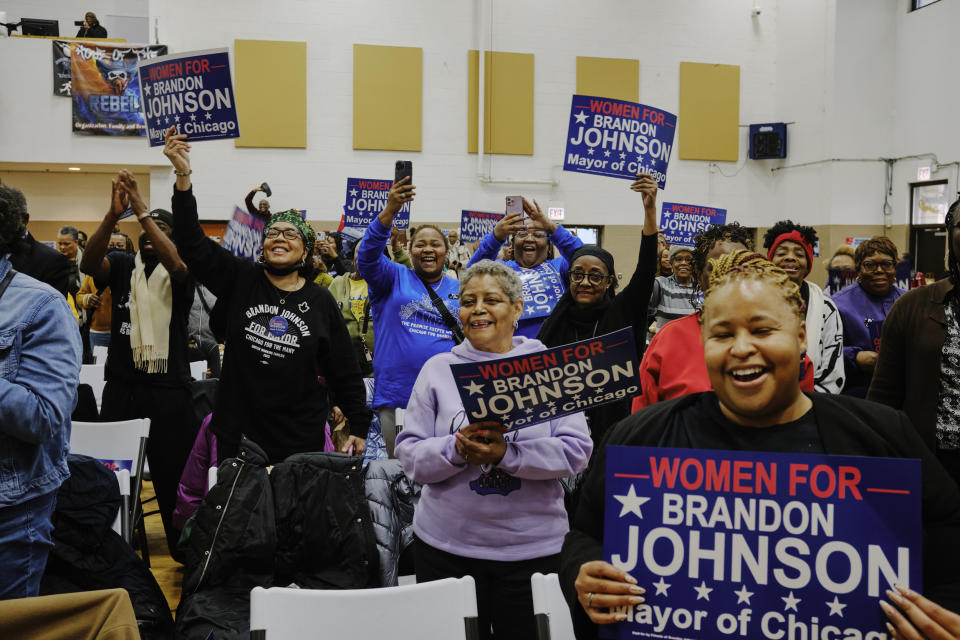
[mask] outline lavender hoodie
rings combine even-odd
[[[432,547],[463,557],[507,561],[525,560],[559,553],[569,525],[559,478],[576,474],[586,468],[593,445],[582,412],[505,434],[508,448],[500,464],[485,473],[481,467],[469,465],[456,453],[454,432],[469,423],[449,365],[538,352],[546,348],[539,340],[518,336],[513,338],[513,348],[506,355],[475,350],[468,340],[448,352],[435,355],[425,363],[413,387],[402,430],[397,439],[396,452],[407,476],[424,485],[414,518],[415,534]]]

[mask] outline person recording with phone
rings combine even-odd
[[[484,236],[467,266],[471,266],[483,259],[496,260],[503,244],[509,239],[513,258],[502,260],[507,266],[516,271],[523,284],[524,313],[519,322],[518,334],[531,338],[536,337],[542,325],[566,290],[569,265],[575,251],[582,246],[583,242],[560,225],[554,223],[547,218],[536,201],[532,203],[519,196],[507,196],[507,212],[490,233]],[[549,243],[554,243],[561,253],[560,257],[548,259]]]
[[[268,184],[264,182],[259,186],[251,190],[247,195],[245,199],[245,204],[248,212],[256,218],[268,221],[271,215],[270,204],[268,198],[273,194]],[[254,206],[253,199],[258,192],[262,192],[265,196]]]
[[[413,266],[412,270],[391,260],[384,251],[390,238],[395,216],[406,203],[412,203],[416,193],[409,174],[403,176],[399,166],[397,176],[389,192],[386,207],[369,225],[355,252],[357,266],[360,276],[368,283],[374,329],[377,341],[377,356],[373,363],[374,377],[376,381],[372,406],[378,412],[388,453],[392,458],[398,426],[397,409],[406,409],[413,386],[422,366],[431,356],[448,351],[462,340],[462,330],[456,318],[459,309],[457,280],[444,275],[444,266],[448,250],[448,241],[440,229],[431,224],[418,225],[410,237],[410,254]]]
[[[79,38],[108,38],[107,30],[100,24],[94,12],[87,11],[82,25],[78,31],[76,37]]]

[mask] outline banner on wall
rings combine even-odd
[[[714,640],[727,637],[777,640],[789,638],[886,638],[879,600],[894,584],[922,588],[920,460],[732,451],[610,446],[606,447],[603,559],[632,575],[645,590],[645,603],[620,609],[628,618],[614,627],[608,637],[625,638],[647,637]]]
[[[620,100],[588,96],[573,95],[563,170],[635,180],[636,173],[650,173],[657,181],[659,189],[665,189],[665,180],[676,128],[676,116],[665,111],[644,105]]]
[[[660,221],[660,227],[668,243],[692,247],[694,243],[694,236],[711,226],[725,223],[727,210],[695,205],[663,202]]]
[[[363,178],[347,178],[346,198],[344,208],[344,227],[359,228],[367,228],[372,221],[386,206],[388,193],[393,184],[391,180]],[[394,226],[401,230],[409,228],[411,202],[406,202],[394,218]]]
[[[260,250],[263,230],[265,223],[262,219],[253,216],[236,206],[233,217],[228,223],[221,245],[228,250],[235,256],[242,257],[255,261]]]
[[[54,96],[70,97],[72,93],[71,48],[74,42],[62,40],[52,40],[53,54],[53,92]],[[110,56],[125,56],[132,51],[141,59],[148,59],[167,54],[168,49],[166,45],[143,45],[131,47],[127,45],[121,45],[108,52]],[[106,51],[109,47],[101,47]]]
[[[179,133],[186,134],[189,141],[239,138],[240,137],[227,48],[160,56],[140,64],[140,82],[144,98],[144,112],[150,146],[163,146],[166,130],[175,125]]]
[[[73,102],[73,131],[77,135],[144,136],[145,132],[137,67],[139,61],[167,48],[131,47],[127,45],[96,45],[78,42],[70,44],[70,92]]]
[[[638,393],[637,379],[638,365],[633,329],[628,327],[608,334],[522,356],[450,365],[465,410],[471,422],[491,420],[500,422],[509,430],[527,427],[608,403],[627,399]]]
[[[504,216],[505,214],[466,210],[461,210],[460,242],[464,243],[477,241],[489,233],[491,233],[496,225]]]

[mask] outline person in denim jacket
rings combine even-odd
[[[63,297],[51,287],[12,269],[9,256],[24,233],[21,213],[9,187],[0,186],[0,357],[0,599],[36,596],[52,542],[52,516],[58,488],[69,474],[66,462],[70,430],[70,417],[76,403],[82,352],[79,332],[74,318]]]

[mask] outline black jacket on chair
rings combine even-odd
[[[55,249],[39,242],[28,232],[20,242],[18,249],[11,256],[11,265],[18,271],[34,278],[51,286],[66,297],[71,273],[71,264],[69,260]]]
[[[811,398],[822,445],[826,454],[921,459],[922,480],[923,594],[953,612],[960,608],[960,489],[925,445],[904,413],[883,405],[847,396],[814,393],[807,395]],[[560,583],[572,613],[577,638],[597,638],[597,627],[589,619],[578,601],[574,583],[581,565],[589,560],[602,560],[604,493],[606,459],[604,446],[595,450],[584,482],[580,501],[571,530],[564,541],[561,558]],[[712,392],[704,392],[654,404],[624,419],[611,429],[604,444],[648,447],[665,446],[678,413]]]

